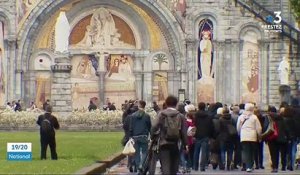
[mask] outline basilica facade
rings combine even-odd
[[[149,103],[156,101],[161,105],[168,94],[174,94],[181,100],[188,98],[194,103],[202,101],[210,103],[218,101],[229,104],[249,102],[254,102],[260,105],[278,105],[280,101],[279,87],[281,84],[278,67],[283,57],[287,58],[288,65],[287,69],[288,81],[292,96],[298,97],[298,83],[300,79],[299,58],[299,42],[300,34],[291,11],[288,0],[257,0],[253,1],[241,0],[0,0],[0,102],[2,106],[8,101],[22,99],[26,104],[32,101],[39,107],[49,98],[56,112],[69,112],[75,109],[87,108],[90,99],[101,106],[108,101],[114,102],[119,109],[125,100],[134,99],[143,99]]]

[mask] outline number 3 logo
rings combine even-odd
[[[274,14],[275,14],[275,18],[274,23],[278,24],[282,21],[281,12],[282,11],[275,11]]]

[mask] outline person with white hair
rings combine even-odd
[[[245,104],[245,110],[238,119],[237,124],[237,130],[240,136],[240,140],[242,145],[242,162],[246,164],[246,166],[247,167],[243,167],[243,171],[246,168],[247,173],[248,172],[252,172],[252,169],[254,161],[254,156],[256,144],[258,139],[259,139],[258,136],[261,135],[262,129],[260,123],[258,119],[254,114],[254,106],[252,103],[249,103]]]

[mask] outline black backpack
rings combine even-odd
[[[179,136],[181,136],[180,132],[181,128],[181,120],[180,113],[178,114],[175,115],[177,116],[165,116],[164,126],[166,130],[165,138],[167,141],[176,142],[182,137]]]
[[[49,119],[48,119],[44,116],[40,126],[41,128],[41,132],[48,135],[53,135],[54,133],[54,129]]]

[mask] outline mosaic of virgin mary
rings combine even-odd
[[[209,77],[212,78],[214,78],[213,64],[213,47],[212,43],[213,35],[213,26],[211,21],[207,19],[205,19],[201,21],[199,25],[199,38],[198,57],[198,79],[205,79]]]

